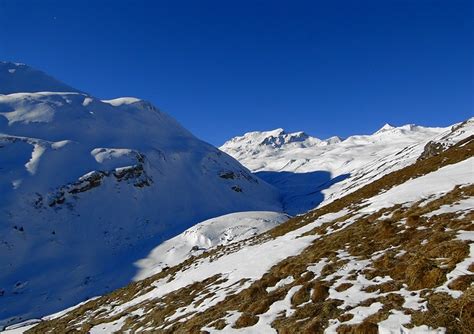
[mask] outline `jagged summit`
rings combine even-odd
[[[8,62],[4,61],[0,61],[0,94],[9,94],[23,92],[82,92],[68,85],[63,83],[41,71],[40,71],[21,63]]]
[[[269,149],[282,148],[291,146],[292,147],[307,147],[317,145],[325,145],[337,141],[336,137],[326,141],[324,141],[318,138],[313,137],[302,131],[290,133],[286,132],[282,127],[277,129],[268,131],[257,131],[245,133],[244,135],[235,137],[223,144],[222,147],[235,149],[241,147],[253,148],[254,150],[259,151]]]

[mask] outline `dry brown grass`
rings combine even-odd
[[[236,328],[242,328],[252,326],[258,322],[258,317],[252,314],[248,313],[243,313],[236,321],[233,327]]]
[[[351,283],[343,283],[341,284],[335,288],[336,291],[341,292],[346,290],[353,286],[353,284]]]
[[[463,333],[470,334],[474,332],[474,288],[469,288],[460,298],[455,299],[443,293],[436,293],[427,296],[428,304],[428,312],[414,312],[412,315],[412,323],[417,326],[424,324],[434,328],[443,327],[447,328],[448,332],[453,333]]]
[[[462,275],[457,278],[448,285],[450,289],[463,291],[469,288],[474,282],[474,275]]]
[[[313,303],[317,303],[322,302],[329,296],[329,286],[319,281],[316,281],[313,285],[313,291],[311,295],[311,299]]]
[[[364,323],[353,325],[342,325],[337,329],[337,333],[340,334],[377,334],[378,332],[378,327],[376,323],[369,322],[365,321]]]

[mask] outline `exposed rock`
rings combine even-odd
[[[425,145],[423,153],[422,153],[418,159],[419,160],[423,160],[433,156],[439,155],[442,152],[448,148],[440,142],[430,141]]]
[[[242,192],[243,191],[242,188],[241,188],[238,186],[232,186],[232,190],[234,190],[236,192]]]
[[[100,186],[104,177],[108,175],[107,173],[99,171],[94,171],[80,178],[78,182],[77,182],[72,185],[70,190],[68,190],[68,193],[75,194],[84,192],[96,187]]]
[[[224,171],[220,173],[219,176],[220,177],[224,179],[235,179],[236,177],[235,173],[231,171]]]
[[[67,194],[79,194],[100,186],[104,182],[104,178],[109,177],[113,175],[118,182],[133,180],[133,186],[140,188],[151,185],[153,182],[151,178],[146,173],[142,164],[124,167],[115,169],[114,171],[93,171],[79,178],[79,180],[73,183],[64,186],[59,189],[49,202],[49,206],[52,207],[65,202]],[[34,203],[36,207],[41,206],[42,204],[42,196],[38,194],[39,198]],[[143,159],[142,155],[139,159]]]
[[[224,170],[224,171],[219,172],[219,177],[224,179],[231,180],[240,179],[244,179],[250,182],[259,184],[258,183],[258,179],[257,179],[249,173],[243,170],[241,170],[237,172]]]
[[[149,186],[153,183],[151,178],[146,174],[146,172],[141,164],[138,165],[120,168],[115,169],[113,173],[118,182],[122,181],[134,179],[135,181],[133,185],[141,188],[145,186]]]

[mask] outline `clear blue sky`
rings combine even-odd
[[[472,0],[405,0],[221,1],[140,1],[70,1],[0,0],[0,59],[23,62],[40,69],[73,86],[102,98],[137,96],[148,100],[173,116],[199,137],[217,145],[231,137],[249,131],[282,127],[290,131],[302,130],[319,137],[373,132],[387,122],[397,125],[412,123],[427,125],[446,125],[473,116],[474,15]]]

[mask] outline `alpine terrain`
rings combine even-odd
[[[22,64],[0,62],[0,326],[51,313],[129,283],[140,269],[134,263],[145,256],[157,245],[201,221],[225,214],[244,211],[282,211],[275,189],[253,175],[233,158],[195,137],[169,116],[147,102],[134,98],[101,100],[59,82],[47,75]],[[280,213],[267,219],[281,221]]]
[[[6,333],[363,333],[474,333],[474,118],[443,128],[386,125],[372,134],[322,140],[300,132],[287,134],[283,129],[249,133],[226,142],[219,150],[195,138],[168,116],[146,102],[132,98],[101,100],[70,88],[23,65],[2,62],[0,81],[0,194],[1,250],[0,265],[0,317]]]

